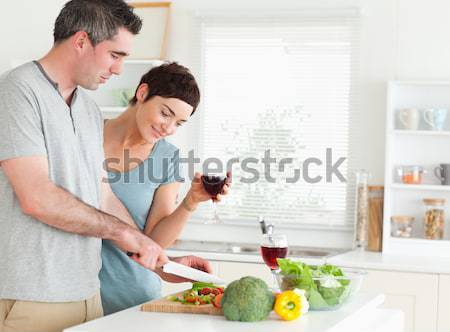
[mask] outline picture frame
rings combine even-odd
[[[134,8],[134,12],[142,19],[143,23],[141,31],[135,38],[133,45],[133,50],[128,59],[163,60],[166,58],[167,43],[171,8],[171,2],[129,2],[128,4]]]

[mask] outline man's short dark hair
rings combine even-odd
[[[57,43],[67,39],[79,31],[85,31],[88,35],[91,41],[94,46],[103,41],[113,38],[117,33],[119,28],[123,27],[135,35],[138,34],[142,26],[142,20],[133,12],[133,8],[122,0],[71,0],[64,5],[55,22],[54,29],[54,42]]]
[[[149,87],[149,92],[144,100],[147,101],[156,95],[164,98],[174,98],[182,100],[193,107],[192,115],[195,111],[200,101],[200,91],[197,83],[194,77],[189,70],[189,69],[175,62],[169,62],[153,68],[143,75],[139,84],[139,86],[145,82]],[[136,94],[130,102],[131,105],[135,105],[137,101]]]

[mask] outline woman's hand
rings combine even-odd
[[[226,182],[220,194],[213,198],[211,196],[205,189],[202,182],[201,178],[202,174],[198,172],[196,172],[193,181],[192,179],[191,187],[185,198],[187,204],[192,210],[195,209],[200,202],[208,201],[209,199],[213,199],[216,203],[222,200],[224,196],[228,194],[231,186],[231,172],[227,172]]]
[[[190,256],[185,256],[173,258],[171,260],[180,264],[182,264],[207,273],[213,273],[212,268],[209,262],[202,258],[197,256],[189,255]],[[173,283],[194,282],[193,280],[171,274],[163,272],[161,268],[156,270],[156,273],[165,281]]]

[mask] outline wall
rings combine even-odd
[[[192,18],[196,11],[231,10],[238,12],[261,10],[269,11],[299,9],[305,6],[320,7],[340,7],[359,6],[362,11],[362,65],[361,69],[362,85],[361,112],[363,112],[363,138],[366,148],[364,155],[365,165],[372,175],[371,183],[382,183],[384,175],[384,154],[386,81],[394,79],[450,79],[450,69],[448,63],[450,56],[450,44],[447,37],[450,25],[447,15],[450,10],[450,3],[444,0],[336,0],[332,1],[320,0],[311,1],[295,0],[230,0],[226,1],[212,0],[174,0],[168,58],[190,66],[195,62],[192,50]],[[57,14],[65,1],[61,0],[46,0],[36,1],[16,0],[7,2],[0,13],[0,37],[2,42],[0,56],[0,73],[9,68],[13,59],[31,59],[41,57],[52,44],[52,25]],[[190,147],[197,123],[194,121],[180,132],[176,140],[184,150]],[[346,243],[351,235],[338,233],[336,244]],[[191,225],[183,235],[188,237],[200,225]]]

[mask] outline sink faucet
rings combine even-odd
[[[266,223],[263,216],[259,216],[258,218],[258,222],[259,222],[262,233],[263,234],[267,234],[272,235],[274,230],[274,224],[266,224]]]

